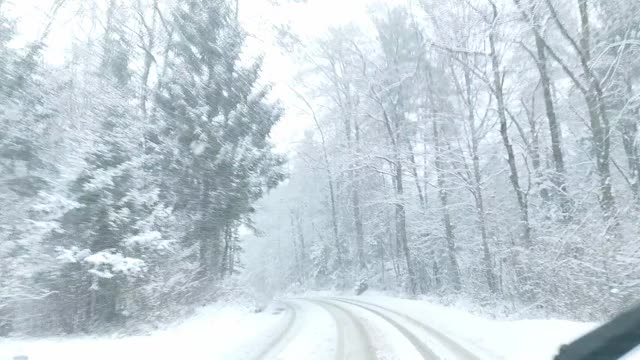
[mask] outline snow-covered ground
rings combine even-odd
[[[462,345],[487,358],[496,358],[526,360],[543,359],[552,359],[560,345],[567,343],[594,328],[597,324],[559,320],[521,320],[509,321],[488,319],[453,308],[417,300],[398,299],[376,294],[370,295],[365,294],[361,300],[398,309],[419,321],[427,324],[460,343]]]
[[[10,360],[17,355],[26,355],[31,360],[73,360],[88,359],[101,360],[156,359],[195,359],[247,360],[259,357],[282,359],[332,359],[337,352],[347,353],[358,348],[355,344],[356,332],[368,333],[358,346],[370,346],[379,356],[387,351],[386,359],[394,359],[392,353],[401,354],[418,353],[411,349],[410,336],[403,339],[397,326],[403,327],[418,336],[420,329],[397,313],[403,314],[437,331],[480,359],[552,359],[559,346],[592,329],[597,324],[555,320],[526,320],[508,321],[487,319],[459,309],[432,304],[426,301],[400,299],[374,293],[356,297],[316,295],[284,300],[282,304],[276,302],[261,313],[253,313],[250,309],[237,306],[213,305],[203,309],[191,318],[179,324],[146,336],[135,336],[120,338],[96,338],[90,337],[39,339],[0,340],[0,360]],[[384,313],[384,308],[393,310],[385,314],[397,321],[396,326],[375,313],[376,308]],[[341,302],[335,299],[355,301],[375,311],[368,311],[355,303]],[[438,340],[424,342],[436,352]]]
[[[248,308],[240,306],[220,305],[212,305],[199,311],[192,317],[181,323],[145,336],[132,336],[120,338],[86,337],[12,340],[0,339],[0,360],[12,360],[17,355],[27,355],[29,360],[137,360],[141,359],[168,360],[182,359],[197,360],[228,359],[244,359],[253,349],[264,347],[272,331],[277,328],[285,315],[273,313],[273,308],[260,313],[254,313]]]

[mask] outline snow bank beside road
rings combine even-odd
[[[560,345],[567,343],[594,328],[598,324],[558,320],[521,320],[511,321],[487,319],[455,308],[437,305],[421,300],[413,300],[399,299],[373,293],[351,298],[376,304],[397,310],[433,328],[481,356],[488,359],[504,359],[531,360],[552,359]]]
[[[283,319],[284,313],[274,314],[270,308],[257,315],[245,307],[213,305],[199,310],[196,315],[181,323],[145,336],[134,336],[119,338],[91,337],[36,339],[0,339],[0,360],[11,360],[17,355],[27,355],[29,360],[112,360],[116,359],[127,360],[148,359],[161,360],[168,359],[210,360],[214,359],[237,360],[246,360],[250,352],[264,345],[263,342],[268,340],[267,334]]]

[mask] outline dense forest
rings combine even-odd
[[[71,58],[60,67],[42,62],[48,34],[25,47],[11,46],[15,24],[10,18],[0,17],[0,125],[1,203],[3,207],[0,236],[0,334],[96,331],[117,327],[130,322],[168,319],[177,307],[215,300],[221,280],[238,271],[238,230],[241,224],[250,224],[251,203],[281,181],[283,158],[275,154],[268,139],[271,128],[281,116],[282,108],[268,98],[269,88],[258,81],[261,63],[242,56],[245,34],[238,22],[234,6],[222,0],[130,1],[111,0],[102,2],[55,2],[52,14],[61,5],[81,14],[94,13],[86,41],[74,44]]]
[[[314,120],[290,164],[290,180],[258,205],[258,227],[265,230],[267,240],[254,240],[280,260],[261,264],[269,288],[290,287],[303,289],[349,287],[364,279],[373,287],[415,294],[427,294],[447,302],[462,298],[509,313],[533,313],[590,320],[601,319],[634,303],[639,295],[640,167],[638,125],[640,118],[640,4],[634,1],[478,0],[442,1],[420,0],[393,6],[382,3],[371,7],[368,20],[334,28],[311,43],[283,25],[279,42],[304,65],[292,90],[298,99],[297,112]],[[262,285],[266,280],[256,275],[254,281]],[[288,262],[288,272],[278,270]]]
[[[274,48],[297,66],[286,70],[293,80],[275,95],[262,68],[269,51],[255,48],[255,36],[246,31],[238,15],[251,1],[205,0],[137,0],[53,1],[41,37],[24,45],[6,1],[0,0],[0,267],[0,336],[15,334],[37,335],[104,331],[174,319],[195,306],[222,299],[229,288],[254,288],[265,295],[308,290],[348,290],[361,281],[376,289],[428,296],[448,303],[461,299],[508,313],[535,313],[584,320],[602,319],[632,304],[640,295],[640,21],[640,3],[626,0],[414,0],[370,3],[365,19],[337,25],[310,38],[286,22],[272,24]],[[57,13],[77,13],[80,23],[63,64],[45,61]],[[311,124],[285,155],[270,138],[281,118]],[[279,0],[272,7],[305,6],[305,0]]]

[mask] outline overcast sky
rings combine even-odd
[[[241,19],[247,31],[253,35],[251,41],[255,48],[265,53],[265,60],[263,77],[274,84],[274,94],[282,100],[287,110],[283,119],[273,130],[272,137],[280,151],[289,152],[302,137],[305,130],[312,126],[312,120],[305,112],[300,110],[300,103],[288,87],[293,86],[300,86],[294,82],[293,77],[300,68],[292,58],[284,53],[274,43],[273,25],[289,24],[292,30],[306,42],[310,41],[323,35],[330,27],[351,22],[364,22],[367,18],[367,6],[373,0],[310,0],[297,2],[285,0],[280,0],[278,5],[274,6],[271,0],[241,0]],[[304,92],[303,88],[296,91]]]
[[[294,31],[304,39],[311,40],[325,33],[329,27],[350,22],[365,22],[367,18],[367,6],[375,0],[310,0],[304,1],[278,0],[276,5],[273,0],[240,0],[240,17],[245,28],[251,35],[248,40],[250,46],[256,53],[262,53],[266,56],[263,71],[263,80],[273,83],[275,97],[280,98],[287,110],[285,116],[272,132],[272,138],[280,152],[290,152],[297,141],[301,139],[305,130],[312,125],[310,118],[297,109],[298,103],[288,87],[294,83],[292,79],[299,68],[293,59],[282,52],[274,43],[273,26],[277,24],[289,24]],[[18,19],[18,31],[22,42],[37,39],[43,32],[53,0],[10,0],[11,16]],[[48,38],[48,48],[45,60],[52,63],[63,63],[74,37],[91,30],[77,26],[78,15],[64,9],[57,14],[53,29]],[[91,4],[83,0],[66,0],[66,9],[77,9],[79,4]],[[97,0],[96,2],[106,8],[108,0]],[[86,7],[84,16],[88,16],[92,8]]]

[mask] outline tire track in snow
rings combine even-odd
[[[317,299],[304,299],[310,302],[314,303],[326,310],[334,319],[338,333],[337,337],[336,360],[374,360],[378,359],[369,334],[366,329],[361,320],[342,307],[331,302]],[[345,339],[349,340],[348,348],[345,347]]]
[[[381,318],[391,325],[403,335],[415,348],[424,360],[436,360],[441,359],[437,355],[412,332],[404,326],[387,315],[386,315],[380,311],[372,309],[368,307],[354,302],[331,298],[332,303],[338,302],[347,304],[361,308]],[[345,311],[349,311],[343,306],[338,305]]]
[[[292,332],[296,321],[297,316],[297,312],[294,305],[287,302],[282,302],[283,305],[288,309],[289,315],[285,325],[278,335],[272,339],[264,349],[257,354],[254,358],[256,360],[260,360],[267,359],[271,356],[275,355],[274,353],[279,350],[288,342],[287,339]]]
[[[481,358],[472,353],[463,346],[444,334],[438,331],[432,327],[425,324],[414,319],[408,315],[379,305],[359,300],[332,298],[332,300],[339,301],[361,307],[373,312],[375,311],[370,308],[372,307],[390,313],[419,328],[426,332],[428,335],[437,340],[448,350],[459,359],[472,360],[480,360]]]

